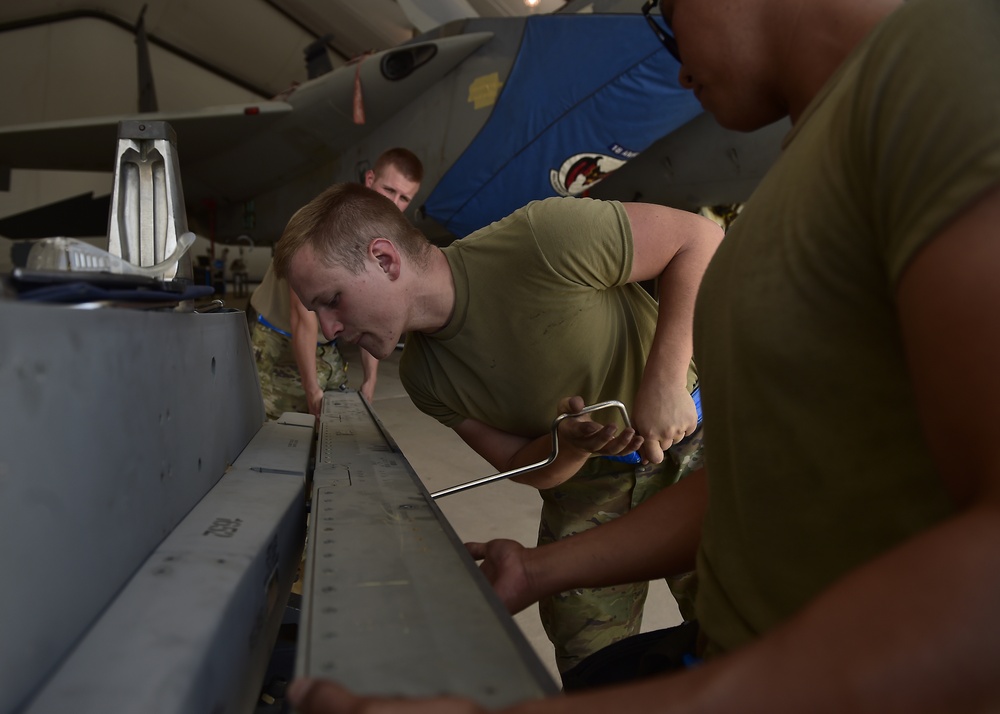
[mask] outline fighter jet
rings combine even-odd
[[[692,93],[679,85],[677,61],[664,49],[639,13],[556,13],[540,16],[467,19],[451,22],[392,49],[371,54],[307,81],[272,100],[182,113],[159,112],[0,128],[0,164],[14,168],[111,171],[118,121],[126,118],[165,119],[176,133],[189,226],[198,233],[226,243],[248,235],[258,246],[274,242],[294,211],[333,182],[359,180],[382,150],[404,145],[423,159],[426,174],[410,218],[434,241],[444,243],[482,227],[534,199],[565,195],[651,201],[688,209],[744,201],[777,154],[787,126],[779,124],[749,135],[725,131],[703,112]],[[60,234],[72,235],[73,213],[64,205],[61,213],[67,222]],[[0,227],[10,237],[39,237],[12,233],[17,220],[7,218]]]

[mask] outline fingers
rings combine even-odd
[[[287,691],[288,698],[296,710],[302,714],[386,714],[390,712],[401,714],[479,714],[483,711],[471,701],[449,697],[434,699],[412,699],[369,697],[360,697],[327,680],[300,678],[294,680]]]
[[[664,459],[666,451],[673,446],[679,444],[691,434],[688,431],[678,428],[676,433],[672,439],[662,437],[658,438],[652,437],[647,437],[639,451],[644,463],[652,463],[657,464],[661,463]],[[693,434],[694,428],[690,429]]]
[[[643,437],[637,434],[634,429],[624,429],[622,433],[607,440],[599,449],[595,449],[594,452],[606,455],[618,455],[630,453],[639,449],[644,441]],[[614,433],[615,429],[613,426],[608,428]]]
[[[566,435],[573,444],[584,451],[592,453],[603,453],[605,446],[615,439],[617,429],[612,425],[606,426],[590,421],[567,422]]]
[[[639,449],[645,439],[632,428],[622,430],[619,434],[616,425],[602,425],[593,421],[574,421],[564,423],[564,427],[561,432],[561,437],[578,449],[594,454],[609,455],[619,455],[623,453],[630,453]]]
[[[660,441],[653,439],[644,442],[640,450],[640,455],[645,463],[661,464],[664,458],[664,450]]]
[[[337,714],[350,712],[357,704],[358,698],[345,689],[325,680],[319,680],[300,678],[293,681],[287,691],[288,698],[296,709],[304,714]]]
[[[468,542],[464,544],[471,557],[475,560],[481,560],[485,558],[487,554],[487,544],[479,542]]]
[[[605,426],[596,422],[590,421],[571,423],[570,428],[576,439],[583,441],[591,441],[595,443],[604,443],[614,436],[616,430],[614,426]]]
[[[689,425],[686,418],[668,419],[667,424],[674,422],[673,426],[655,429],[643,436],[634,429],[624,429],[620,434],[614,425],[604,425],[591,419],[589,414],[565,420],[560,426],[560,438],[565,439],[565,443],[583,451],[603,455],[614,456],[638,451],[644,463],[662,463],[667,449],[679,443],[697,428],[696,410]],[[586,408],[586,404],[581,396],[565,397],[559,401],[558,409],[561,414],[574,414]],[[681,396],[695,406],[685,389]],[[655,418],[654,423],[661,421]]]
[[[643,459],[645,463],[652,463],[657,464],[662,463],[666,450],[672,446],[680,443],[687,435],[683,433],[673,440],[649,438],[645,440],[640,450],[640,455]]]

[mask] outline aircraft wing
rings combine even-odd
[[[114,171],[118,121],[129,118],[168,121],[179,137],[178,153],[182,156],[203,157],[237,146],[274,125],[277,119],[291,112],[294,107],[284,102],[260,102],[209,108],[190,112],[162,112],[139,115],[122,115],[4,127],[0,128],[0,162],[5,168],[94,171]]]
[[[489,32],[476,32],[403,45],[367,56],[354,64],[346,65],[302,85],[287,98],[294,111],[277,122],[272,131],[261,133],[208,159],[198,156],[193,159],[185,149],[185,137],[178,131],[178,148],[192,181],[183,176],[185,191],[235,202],[247,200],[304,175],[336,160],[342,153],[398,114],[494,36]],[[355,102],[360,100],[365,122],[355,122]],[[359,85],[360,99],[355,89]]]
[[[113,171],[118,122],[123,119],[167,120],[176,132],[186,202],[189,207],[206,198],[237,202],[247,200],[332,158],[403,109],[494,35],[486,31],[407,44],[378,52],[300,85],[288,94],[285,101],[272,101],[208,108],[196,111],[112,116],[0,128],[0,168]],[[365,121],[357,122],[354,109],[359,98]],[[360,99],[356,88],[360,84]]]

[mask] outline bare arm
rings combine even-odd
[[[377,380],[377,373],[379,360],[373,356],[363,348],[359,348],[360,356],[363,372],[363,380],[359,391],[370,403],[374,397],[374,392]]]
[[[686,388],[687,369],[692,355],[692,329],[695,298],[707,265],[722,239],[722,231],[714,222],[691,213],[649,204],[625,204],[633,236],[633,269],[630,279],[634,282],[657,279],[659,307],[656,331],[633,408],[633,421],[644,442],[640,452],[647,461],[660,464],[665,450],[695,430],[697,423],[696,410]]]
[[[292,339],[292,347],[304,392],[306,396],[309,413],[319,417],[322,402],[323,391],[319,386],[316,363],[316,354],[318,327],[318,319],[314,313],[306,309],[294,291],[289,288],[291,309],[290,316]]]

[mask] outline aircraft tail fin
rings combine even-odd
[[[135,30],[135,40],[137,49],[138,101],[138,109],[139,113],[156,112],[158,108],[147,37],[144,22],[144,16],[148,6],[144,4],[139,15]]]
[[[312,79],[330,73],[333,69],[332,64],[326,46],[333,36],[327,34],[308,45],[304,51],[306,62],[307,78]]]

